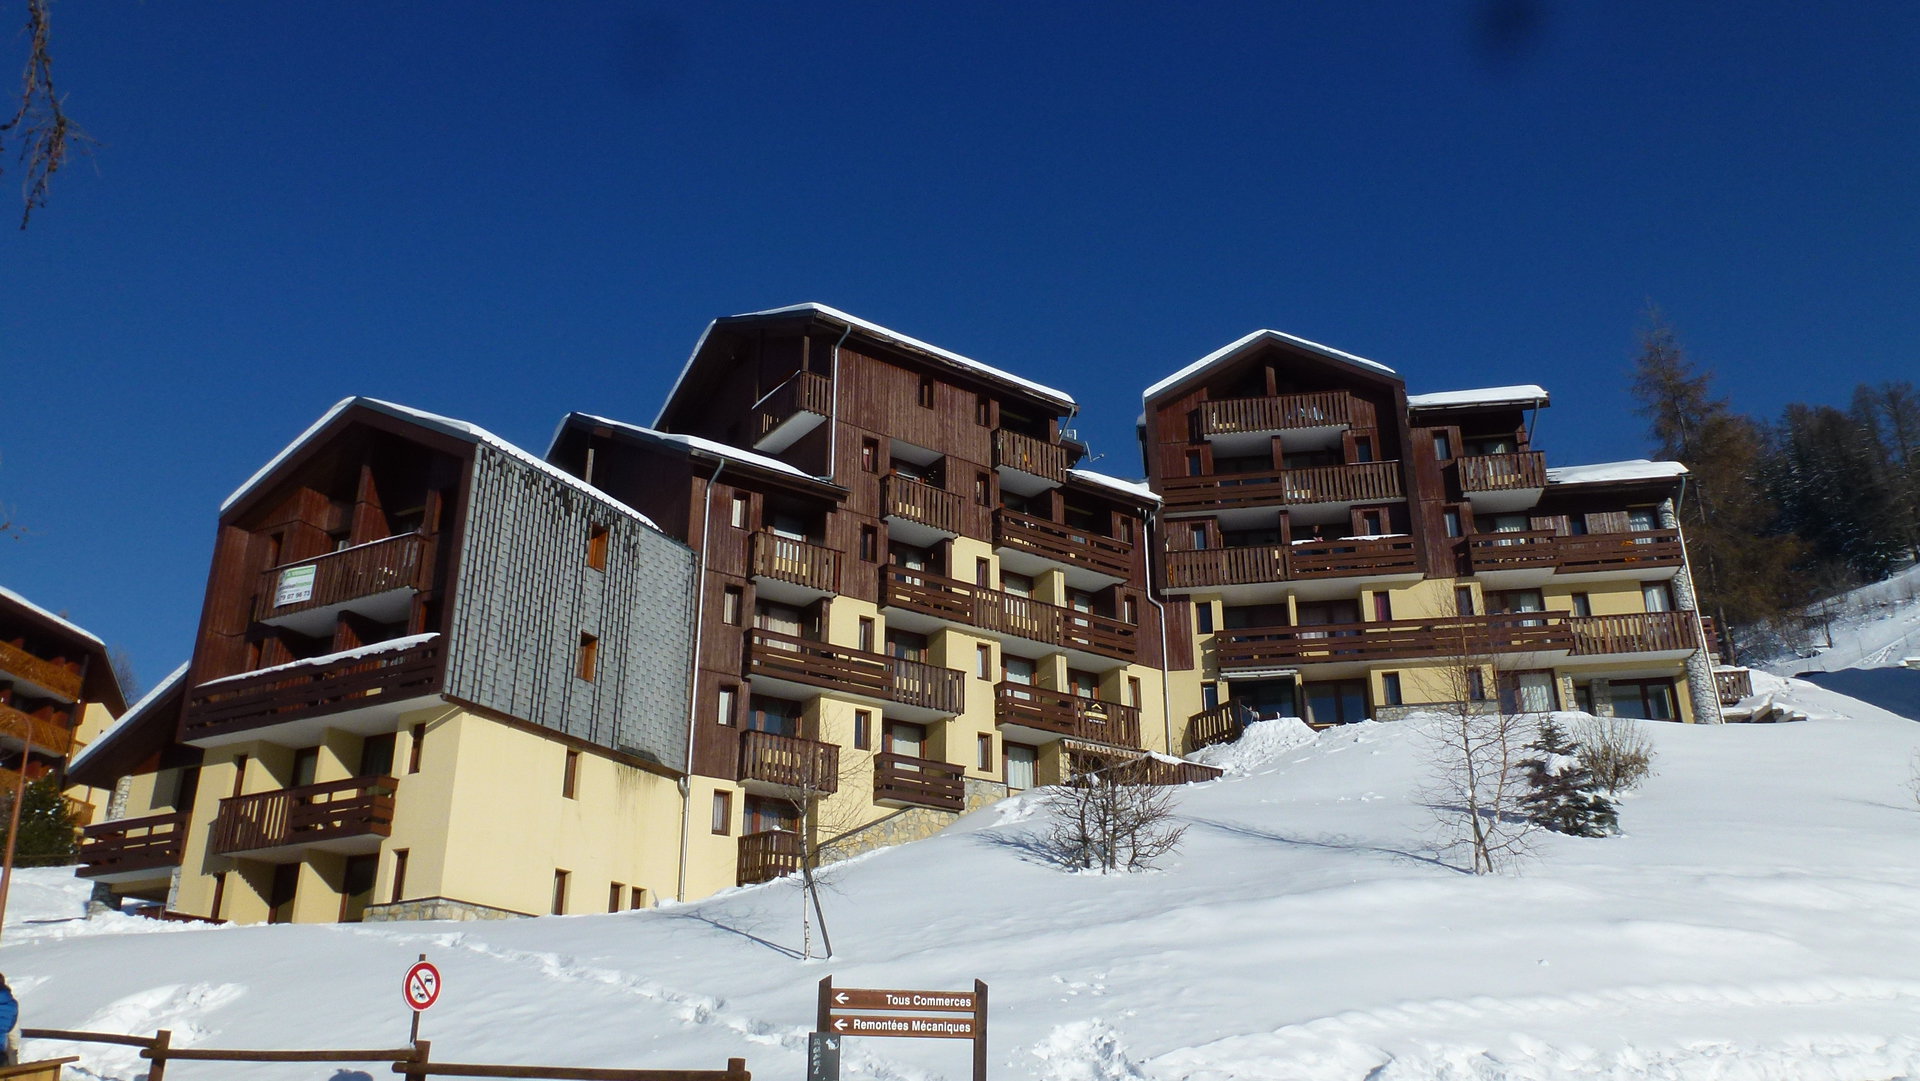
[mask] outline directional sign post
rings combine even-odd
[[[421,953],[417,962],[408,969],[403,981],[403,997],[412,1014],[410,1034],[410,1042],[418,1043],[420,1015],[437,1001],[442,985],[441,977],[437,968],[426,961],[426,955]]]
[[[976,979],[973,991],[959,991],[834,988],[830,975],[820,982],[816,1038],[822,1033],[833,1039],[848,1036],[965,1039],[973,1043],[974,1081],[986,1080],[986,1045],[987,985]],[[838,1054],[834,1055],[834,1076],[815,1076],[810,1068],[809,1081],[837,1081]]]

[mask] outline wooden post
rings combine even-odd
[[[410,1067],[403,1071],[407,1081],[423,1081],[428,1075],[418,1067],[423,1066],[430,1061],[430,1051],[431,1041],[416,1041],[413,1046],[411,1057],[407,1061]]]
[[[747,1071],[745,1058],[728,1058],[727,1063],[727,1073],[732,1081],[750,1081],[752,1075]]]
[[[987,1033],[988,989],[985,982],[975,979],[975,992],[976,996],[974,1022],[975,1028],[973,1081],[986,1081],[987,1073]]]
[[[17,842],[17,837],[26,784],[26,771],[31,749],[31,725],[23,725],[21,736],[23,744],[22,754],[10,816],[9,830],[5,846],[4,857],[0,862],[0,922],[3,922],[10,886]]]
[[[832,976],[828,975],[820,980],[816,1026],[816,1030],[823,1033],[830,1032],[830,1001],[832,993]]]
[[[160,1028],[148,1050],[152,1065],[147,1075],[147,1081],[164,1081],[167,1052],[170,1046],[171,1034],[170,1030]]]

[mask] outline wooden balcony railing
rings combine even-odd
[[[1239,738],[1250,716],[1250,711],[1234,702],[1229,701],[1192,715],[1189,720],[1186,735],[1186,745],[1189,751],[1216,744],[1230,742]]]
[[[737,869],[738,885],[750,885],[768,881],[801,870],[804,851],[801,839],[798,834],[784,830],[769,830],[743,835],[738,842]]]
[[[1404,491],[1398,460],[1242,474],[1222,474],[1165,478],[1161,486],[1169,507],[1184,510],[1213,508],[1218,509],[1264,506],[1388,501],[1403,498]]]
[[[1355,577],[1414,573],[1419,570],[1415,541],[1410,537],[1328,540],[1166,553],[1168,588],[1187,588],[1337,577]]]
[[[1167,586],[1174,589],[1284,581],[1288,577],[1285,544],[1274,543],[1265,545],[1168,552],[1165,557]]]
[[[68,701],[77,701],[82,691],[83,678],[80,666],[72,662],[41,658],[10,642],[0,641],[0,671],[39,686]]]
[[[751,572],[754,576],[782,581],[827,593],[838,593],[840,582],[840,556],[837,551],[768,532],[757,532],[751,536],[749,549]]]
[[[1221,630],[1216,636],[1219,666],[1226,669],[1283,664],[1333,663],[1387,659],[1460,656],[1468,657],[1500,653],[1569,651],[1574,645],[1574,634],[1561,612],[1543,612],[1451,617],[1421,620]]]
[[[1140,748],[1140,712],[1138,708],[1010,682],[1002,682],[996,685],[996,715],[998,724],[1015,724],[1059,735],[1134,749]]]
[[[1201,403],[1199,410],[1200,435],[1206,437],[1228,434],[1268,432],[1321,427],[1348,427],[1351,423],[1351,396],[1342,390],[1293,395],[1215,400]]]
[[[1058,483],[1064,482],[1067,470],[1072,464],[1074,455],[1067,447],[1006,429],[996,429],[994,433],[993,454],[995,466],[1014,469]]]
[[[1473,573],[1546,567],[1565,573],[1604,571],[1613,568],[1643,568],[1681,565],[1683,555],[1677,530],[1658,530],[1559,536],[1549,529],[1469,535],[1468,551]]]
[[[925,807],[956,812],[965,809],[963,772],[959,767],[943,762],[890,753],[877,753],[874,757],[874,801]]]
[[[742,732],[737,780],[762,782],[798,790],[808,795],[827,795],[837,792],[839,783],[838,747],[830,743],[766,732],[747,730]]]
[[[1683,651],[1691,651],[1699,647],[1690,612],[1647,612],[1615,615],[1568,617],[1568,622],[1575,635],[1574,654],[1581,655]]]
[[[37,716],[7,705],[0,705],[0,739],[12,741],[26,740],[36,749],[46,754],[67,755],[72,748],[72,733],[66,722],[46,716]]]
[[[1461,491],[1467,493],[1542,488],[1546,482],[1544,453],[1536,451],[1464,457],[1458,459],[1458,474]]]
[[[883,477],[882,494],[882,513],[886,516],[906,519],[939,531],[957,535],[962,532],[964,503],[959,496],[921,481],[896,474]]]
[[[956,715],[964,709],[964,674],[937,666],[755,628],[748,635],[748,674],[774,678],[931,709]]]
[[[410,532],[263,571],[257,586],[254,619],[263,620],[346,602],[404,588],[418,590],[428,588],[431,561],[428,537]],[[308,567],[314,568],[310,595],[278,604],[281,584],[288,574]]]
[[[1753,694],[1752,682],[1750,669],[1742,668],[1724,668],[1716,670],[1714,674],[1718,699],[1724,705],[1733,705]]]
[[[326,713],[368,704],[367,699],[400,700],[432,692],[439,684],[442,650],[438,637],[407,648],[345,659],[336,663],[308,665],[204,684],[190,692],[184,718],[184,738],[193,740],[287,720],[308,712]]]
[[[995,546],[1029,553],[1055,562],[1083,566],[1117,578],[1126,579],[1131,577],[1133,563],[1133,545],[1083,529],[1050,521],[1003,507],[995,512]]]
[[[1709,653],[1715,657],[1726,658],[1727,654],[1723,647],[1723,642],[1716,619],[1711,616],[1701,615],[1701,620],[1703,633],[1706,640]]]
[[[1137,626],[1108,617],[1057,606],[979,586],[897,566],[883,568],[883,605],[903,608],[996,633],[1006,633],[1057,647],[1081,649],[1113,657],[1132,658],[1137,653]]]
[[[83,878],[179,866],[185,847],[187,813],[178,812],[139,818],[114,820],[87,826],[82,832],[78,873]]]
[[[354,838],[384,838],[391,834],[396,779],[390,776],[355,778],[222,799],[212,829],[211,850],[223,855]]]
[[[827,376],[809,371],[801,371],[796,373],[760,403],[757,412],[756,443],[798,413],[812,413],[824,418],[832,412],[832,382]]]

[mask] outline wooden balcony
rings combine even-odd
[[[833,391],[831,379],[821,374],[800,370],[759,402],[755,411],[754,444],[757,450],[783,450],[815,427],[831,413]]]
[[[901,806],[917,806],[953,812],[963,811],[965,807],[963,770],[947,763],[885,752],[874,754],[874,803]]]
[[[775,679],[924,708],[947,714],[958,714],[964,709],[964,675],[960,672],[933,665],[863,651],[756,628],[748,633],[748,675]]]
[[[744,782],[757,782],[798,791],[810,796],[834,794],[839,786],[838,747],[830,743],[766,732],[747,730],[742,732],[737,780]]]
[[[993,463],[996,468],[1012,469],[1048,480],[1056,484],[1065,482],[1067,468],[1071,467],[1075,455],[1067,447],[1006,429],[995,429],[993,445]]]
[[[882,478],[882,512],[885,517],[907,520],[948,536],[957,536],[962,532],[964,503],[959,496],[926,483],[896,474]]]
[[[801,870],[804,851],[801,838],[795,833],[783,830],[769,830],[744,835],[739,839],[736,871],[738,885],[750,885],[772,880]]]
[[[1544,488],[1547,479],[1543,452],[1528,451],[1515,453],[1462,457],[1457,460],[1460,489],[1465,494],[1523,490]]]
[[[1701,615],[1702,629],[1710,655],[1720,658],[1727,657],[1716,619],[1711,616]]]
[[[390,776],[355,778],[222,799],[213,825],[210,849],[217,855],[256,854],[278,850],[292,858],[298,858],[300,849],[323,845],[334,851],[371,852],[391,833],[396,780]]]
[[[1419,573],[1418,554],[1411,536],[1363,539],[1326,540],[1166,553],[1168,588],[1178,589],[1341,577],[1363,577]]]
[[[400,701],[435,692],[440,684],[442,648],[437,637],[407,648],[342,659],[336,662],[285,668],[205,683],[190,692],[184,714],[183,737],[188,742],[295,719],[303,715],[330,713],[388,701]]]
[[[1017,725],[1057,735],[1133,749],[1140,749],[1140,712],[1137,708],[1005,681],[996,685],[996,720],[999,725]]]
[[[72,732],[66,721],[47,715],[53,712],[50,708],[41,710],[39,715],[27,713],[12,706],[0,705],[0,740],[9,743],[28,742],[33,749],[46,754],[64,756],[70,752],[72,745]]]
[[[1569,617],[1567,621],[1575,635],[1574,654],[1584,656],[1631,653],[1691,652],[1699,648],[1691,612],[1647,612],[1616,615]]]
[[[1361,662],[1414,658],[1475,657],[1496,654],[1532,652],[1567,652],[1573,648],[1575,637],[1562,612],[1447,617],[1437,619],[1221,630],[1216,636],[1219,666],[1224,670],[1299,664]]]
[[[1344,504],[1397,500],[1404,497],[1399,461],[1388,461],[1242,474],[1222,474],[1167,478],[1162,481],[1162,491],[1169,508],[1183,511],[1316,504]]]
[[[1467,546],[1473,574],[1511,570],[1550,569],[1555,573],[1586,573],[1680,566],[1684,557],[1677,530],[1659,530],[1560,536],[1549,529],[1469,535]]]
[[[751,573],[754,577],[788,583],[808,590],[826,594],[840,593],[840,555],[837,551],[768,532],[757,532],[750,537],[749,550]]]
[[[0,641],[0,675],[7,675],[32,684],[68,701],[77,701],[82,693],[83,679],[81,667],[77,663],[41,658],[10,642]]]
[[[1304,394],[1216,400],[1201,403],[1198,411],[1199,433],[1202,437],[1319,428],[1345,428],[1351,426],[1352,396],[1342,390]]]
[[[1124,621],[1058,606],[955,580],[894,566],[883,568],[882,605],[901,608],[994,633],[1016,636],[1060,648],[1077,649],[1108,656],[1130,659],[1136,655],[1138,627]]]
[[[1114,578],[1125,580],[1132,576],[1133,548],[1131,544],[1090,531],[1050,521],[1003,507],[996,511],[994,522],[995,546],[1031,554],[1054,562],[1086,567]]]
[[[138,818],[114,820],[85,827],[78,855],[80,863],[76,873],[85,878],[123,877],[178,866],[183,858],[188,814],[179,812]]]
[[[1716,670],[1714,674],[1718,698],[1722,705],[1734,705],[1753,694],[1751,670],[1743,667],[1729,667]]]
[[[410,532],[267,570],[260,575],[253,618],[264,621],[275,620],[298,613],[338,605],[402,589],[419,591],[428,587],[431,568],[429,538]],[[304,586],[298,591],[306,595],[277,604],[285,594],[281,585],[310,566],[314,572],[309,593]]]

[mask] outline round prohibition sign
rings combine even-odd
[[[436,1002],[442,986],[440,973],[433,964],[421,960],[409,968],[403,982],[403,994],[409,1008],[417,1012],[426,1010]]]

